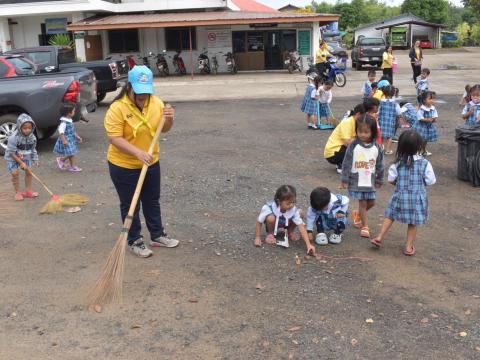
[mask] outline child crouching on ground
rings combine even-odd
[[[35,124],[32,118],[26,114],[21,114],[17,119],[17,129],[8,139],[7,148],[4,157],[7,162],[7,168],[12,177],[12,181],[15,191],[15,200],[20,201],[26,198],[34,198],[38,196],[38,193],[32,191],[32,174],[26,170],[34,165],[38,166],[38,154],[36,150],[36,146],[37,140],[34,134]],[[20,192],[20,178],[19,169],[25,170],[25,192]]]
[[[341,243],[342,239],[342,234],[346,228],[347,222],[347,213],[349,202],[348,197],[340,195],[332,194],[326,187],[317,187],[312,192],[310,196],[310,206],[307,212],[307,230],[310,241],[313,241],[313,228],[316,224],[316,232],[315,243],[319,245],[327,245],[328,243],[337,244]],[[328,239],[326,231],[333,230],[333,232]]]
[[[265,224],[267,235],[265,240],[267,244],[275,244],[288,248],[289,246],[289,239],[296,241],[300,240],[299,234],[293,231],[297,228],[306,245],[307,250],[307,254],[315,254],[315,248],[311,243],[302,219],[303,211],[299,209],[295,206],[296,200],[296,189],[290,185],[283,185],[277,189],[273,202],[269,202],[263,206],[256,223],[256,231],[254,244],[258,247],[263,243],[260,236],[263,223]]]

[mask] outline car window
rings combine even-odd
[[[76,60],[74,51],[71,49],[60,49],[58,55],[58,60],[59,64],[61,64],[74,63]]]
[[[51,59],[50,52],[40,51],[42,52],[30,52],[23,54],[27,57],[41,69],[43,69],[47,66],[53,65],[51,63]]]
[[[363,38],[359,40],[359,45],[368,46],[385,46],[385,43],[383,39],[379,38]]]
[[[26,61],[20,58],[8,58],[7,61],[14,66],[14,67],[16,71],[17,75],[32,75],[34,72],[34,70],[31,64],[30,64]]]

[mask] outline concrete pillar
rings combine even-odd
[[[317,52],[319,48],[320,32],[320,27],[318,22],[314,22],[316,23],[313,23],[312,37],[312,48],[311,46],[312,52],[313,61],[315,64],[315,57]]]
[[[74,36],[75,38],[75,45],[76,57],[81,61],[86,61],[86,57],[85,42],[84,37],[86,34],[86,32],[81,31],[79,32],[75,32]],[[74,23],[82,20],[86,17],[84,13],[72,13],[72,22]]]
[[[12,48],[11,43],[11,39],[9,26],[7,18],[0,18],[0,53],[6,51],[11,50]]]

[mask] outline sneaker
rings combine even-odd
[[[157,238],[150,241],[150,246],[155,247],[162,247],[173,248],[179,245],[179,241],[175,239],[170,238],[167,234],[163,234],[163,235]]]
[[[314,124],[312,124],[311,127],[311,129],[316,130],[318,130],[318,127]]]
[[[333,244],[340,244],[342,240],[342,234],[336,234],[332,233],[330,237],[329,242]]]
[[[316,235],[315,242],[318,245],[327,245],[328,243],[328,239],[326,234],[324,233],[319,233]]]
[[[139,257],[146,258],[152,255],[153,253],[144,243],[142,238],[141,238],[137,240],[131,245],[129,245],[129,248],[131,252]]]
[[[430,156],[433,154],[431,152],[427,151],[425,151],[424,155],[426,156]]]
[[[342,168],[337,167],[336,170],[336,171],[338,174],[342,174]]]

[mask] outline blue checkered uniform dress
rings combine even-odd
[[[437,127],[436,127],[435,123],[430,123],[419,121],[419,119],[424,118],[432,118],[436,110],[434,108],[427,110],[420,108],[419,112],[418,110],[418,121],[415,123],[414,128],[422,137],[426,142],[436,142],[438,139]]]
[[[53,152],[58,155],[65,157],[72,156],[76,155],[77,151],[77,141],[75,136],[76,130],[75,132],[75,127],[73,123],[64,121],[60,121],[66,124],[66,128],[64,134],[65,138],[69,143],[68,145],[64,145],[58,136]]]
[[[403,106],[405,106],[407,110],[404,113],[405,120],[413,127],[414,125],[417,121],[417,112],[415,108],[412,104],[408,103]]]
[[[422,225],[426,223],[428,219],[428,201],[425,180],[425,171],[429,162],[422,158],[415,160],[411,166],[399,165],[397,167],[398,176],[395,190],[391,198],[385,211],[385,217],[397,221],[407,224],[418,225]]]
[[[474,108],[474,112],[465,120],[465,125],[471,126],[477,124],[477,118],[479,114],[480,116],[480,104],[473,105]],[[469,112],[472,106],[470,103],[466,103],[464,111],[466,112],[464,113]]]
[[[305,92],[303,100],[300,107],[301,111],[309,115],[316,115],[317,113],[317,106],[318,102],[311,98],[311,93],[315,88],[314,84],[309,84]]]
[[[396,102],[392,101],[381,101],[378,115],[379,123],[382,134],[382,138],[388,139],[393,137],[395,133],[397,113],[396,108]]]

